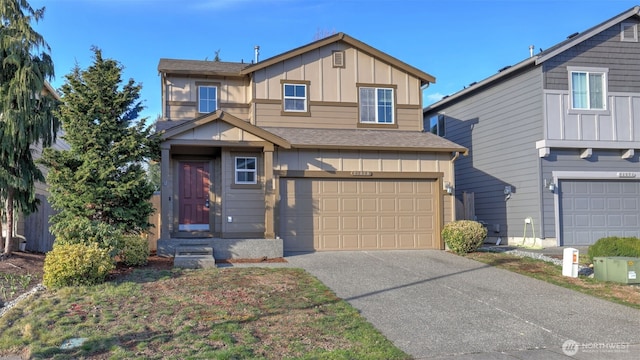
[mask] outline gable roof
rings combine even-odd
[[[272,57],[254,64],[246,63],[197,60],[186,60],[161,58],[158,65],[158,72],[165,73],[191,75],[244,76],[256,71],[280,62],[327,45],[340,41],[344,42],[362,51],[410,74],[420,79],[422,85],[429,83],[435,83],[434,77],[414,67],[341,32],[336,34],[313,42]]]
[[[284,139],[272,133],[227,113],[221,110],[217,110],[217,111],[204,115],[189,121],[179,123],[174,126],[161,131],[161,140],[167,140],[174,136],[216,120],[222,121],[226,123],[279,146],[287,149],[291,148],[291,144]]]
[[[572,36],[540,53],[524,60],[514,65],[503,68],[499,72],[460,91],[450,96],[446,96],[442,99],[424,108],[422,113],[432,111],[474,92],[501,80],[520,71],[535,67],[582,42],[589,39],[614,25],[631,17],[640,15],[640,6],[636,6],[582,32]]]
[[[291,50],[248,66],[241,71],[244,75],[259,70],[277,63],[330,44],[341,41],[346,43],[359,50],[364,52],[408,73],[420,79],[422,84],[431,83],[435,83],[434,77],[416,68],[362,42],[342,32],[338,33]]]

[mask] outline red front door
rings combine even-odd
[[[180,162],[179,187],[179,231],[209,231],[209,191],[210,185],[209,166],[209,162]]]

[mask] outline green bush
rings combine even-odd
[[[143,236],[137,235],[129,235],[124,237],[124,247],[122,253],[121,251],[120,257],[123,263],[129,266],[139,266],[144,265],[147,263],[150,252],[147,238]]]
[[[51,231],[56,237],[56,244],[82,244],[86,245],[97,244],[99,247],[108,251],[111,257],[114,257],[123,250],[124,236],[122,231],[106,223],[99,221],[92,221],[86,218],[80,217],[75,217],[62,220],[51,226]]]
[[[608,237],[600,239],[594,244],[589,247],[588,251],[588,255],[591,261],[596,257],[624,256],[627,257],[640,257],[640,239],[633,237]]]
[[[487,229],[480,224],[479,222],[467,220],[460,220],[446,224],[441,233],[445,243],[451,251],[460,254],[472,252],[476,251],[482,244],[487,235]]]
[[[47,253],[44,264],[43,284],[47,287],[54,288],[66,286],[89,285],[93,285],[103,282],[108,273],[116,267],[113,260],[106,249],[102,249],[95,243],[90,245],[78,244],[55,244],[53,250]]]

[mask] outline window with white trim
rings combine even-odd
[[[209,113],[217,110],[217,86],[198,86],[198,113]]]
[[[307,84],[292,84],[284,83],[283,86],[283,91],[284,95],[283,99],[284,103],[284,111],[299,112],[307,112]]]
[[[607,74],[607,70],[600,70],[591,69],[587,70],[570,70],[569,82],[570,86],[570,100],[572,109],[585,110],[606,110],[606,94]]]
[[[392,88],[360,87],[359,92],[360,123],[385,124],[394,124],[394,96]]]
[[[235,184],[257,184],[257,157],[235,157]]]

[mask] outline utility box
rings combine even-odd
[[[594,257],[594,277],[599,280],[604,281],[608,281],[626,284],[640,284],[640,258],[632,257]]]
[[[562,264],[563,262],[562,271],[562,275],[570,277],[578,277],[579,263],[578,265],[579,257],[579,250],[572,248],[565,248],[563,251],[563,257]]]

